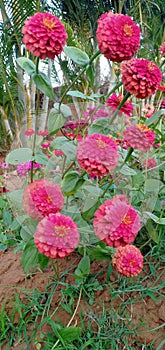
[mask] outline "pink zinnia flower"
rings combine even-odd
[[[43,136],[43,137],[48,135],[50,133],[48,131],[44,131],[40,130],[37,134],[39,136]]]
[[[120,69],[122,76],[122,81],[126,90],[137,97],[143,99],[154,94],[158,88],[161,82],[162,78],[162,74],[160,70],[156,65],[154,62],[141,58],[133,58],[132,60],[126,61],[122,63]]]
[[[99,134],[94,134],[86,136],[86,138],[79,142],[77,149],[77,159],[80,166],[83,169],[90,175],[103,176],[107,174],[111,171],[117,166],[119,157],[118,148],[116,142],[112,138],[105,135]]]
[[[142,107],[142,112],[144,113],[146,118],[148,118],[152,117],[153,114],[156,113],[155,107],[153,105],[149,103],[147,103],[144,107],[143,109]]]
[[[110,108],[112,112],[115,112],[116,110],[119,106],[124,97],[122,94],[118,95],[118,97],[116,93],[114,93],[106,100],[107,104]],[[133,109],[132,101],[126,101],[119,111],[118,110],[118,115],[121,117],[123,112],[126,116],[131,116],[134,108]]]
[[[159,48],[159,50],[162,54],[162,56],[165,56],[165,41]]]
[[[60,157],[61,156],[65,156],[65,153],[64,155],[63,151],[57,149],[52,152],[56,155],[54,156]]]
[[[134,240],[137,234],[140,229],[140,219],[136,211],[131,205],[128,200],[124,195],[117,195],[110,200],[106,200],[105,203],[100,206],[97,210],[94,215],[94,222],[93,220],[94,231],[96,235],[99,239],[104,241],[110,246],[117,247],[132,243]]]
[[[89,120],[93,121],[99,118],[106,118],[110,116],[109,114],[108,107],[107,109],[104,105],[103,108],[97,109],[95,106],[94,108],[88,107],[86,111],[85,113],[84,111],[84,117],[88,118]]]
[[[154,160],[156,159],[150,158],[149,158],[145,160],[142,165],[142,169],[146,170],[147,169],[151,169],[156,167],[157,165],[156,161]]]
[[[21,29],[24,36],[22,40],[26,46],[26,49],[33,53],[34,55],[43,59],[48,58],[53,59],[63,51],[63,48],[66,44],[67,34],[64,26],[60,20],[52,14],[45,12],[38,12],[33,16],[29,17],[29,19],[25,21],[25,26]]]
[[[32,136],[34,134],[34,130],[32,129],[28,129],[24,131],[24,134],[27,136]]]
[[[42,143],[41,147],[44,149],[48,149],[50,146],[50,142],[48,141],[44,141],[46,142]]]
[[[144,152],[148,151],[150,149],[154,142],[155,137],[155,133],[146,126],[147,125],[141,124],[136,124],[138,125],[133,125],[126,128],[126,129],[123,133],[126,141],[129,147],[131,147],[135,149],[138,149]]]
[[[98,25],[96,35],[98,43],[99,48],[101,52],[104,56],[112,61],[118,62],[122,62],[124,60],[128,60],[134,56],[138,49],[140,42],[140,29],[133,21],[130,17],[122,14],[115,14],[111,12],[106,13],[101,15],[98,21]]]
[[[132,245],[127,245],[123,247],[119,247],[116,251],[112,260],[112,263],[115,268],[119,274],[120,274],[127,277],[137,276],[142,270],[143,266],[143,257],[139,249],[136,247]]]
[[[4,162],[0,163],[0,165],[3,169],[7,169],[8,168],[8,164]]]
[[[78,244],[79,238],[79,234],[77,225],[74,222],[71,217],[62,215],[61,212],[57,214],[50,214],[46,217],[41,220],[38,225],[34,237],[34,241],[36,245],[39,252],[50,258],[54,259],[59,258],[63,258],[68,255],[74,251]]]
[[[23,196],[23,206],[26,213],[33,219],[41,219],[45,216],[46,216],[50,213],[56,213],[62,209],[63,208],[64,200],[61,190],[61,188],[53,182],[51,182],[45,179],[41,179],[43,180],[37,180],[27,186],[24,191]]]
[[[159,108],[164,109],[165,109],[165,98],[163,98],[161,103],[161,107]]]

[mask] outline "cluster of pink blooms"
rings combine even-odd
[[[142,151],[145,152],[149,150],[151,150],[150,149],[154,143],[155,135],[155,133],[145,125],[143,124],[138,124],[127,127],[126,129],[123,133],[125,138],[125,140],[128,146]]]
[[[101,15],[98,21],[98,25],[96,35],[98,43],[99,48],[101,52],[104,56],[112,61],[117,62],[121,62],[124,60],[128,60],[134,56],[138,49],[140,42],[140,29],[133,21],[130,17],[122,14],[115,14],[111,12],[106,13]]]
[[[165,42],[163,42],[163,43],[159,48],[160,53],[161,51],[162,56],[164,56],[165,58]]]
[[[62,193],[61,188],[53,182],[46,180],[48,179],[43,179],[41,180],[37,180],[27,186],[24,191],[23,196],[23,206],[25,211],[31,218],[35,220],[39,219],[39,220],[51,213],[56,213],[62,209],[63,208],[64,200]]]
[[[31,169],[32,165],[32,161],[27,161],[29,162],[24,162],[17,165],[17,173],[19,177],[23,177],[27,175],[27,174]],[[38,169],[42,166],[41,165],[37,163],[33,163],[33,169]]]
[[[68,255],[74,251],[78,244],[79,238],[79,234],[77,225],[73,221],[70,216],[65,216],[60,213],[54,214],[51,213],[40,221],[37,227],[34,237],[34,241],[40,253],[41,253],[50,258],[56,259],[57,258],[62,258]]]
[[[149,118],[152,117],[153,114],[156,113],[156,109],[155,108],[151,103],[147,103],[142,109],[142,111],[144,114],[145,118]]]
[[[143,257],[139,249],[133,245],[127,245],[123,246],[120,246],[116,251],[112,260],[112,263],[116,270],[122,275],[128,277],[136,276],[142,271],[143,265]]]
[[[118,97],[116,93],[114,93],[106,100],[107,104],[110,108],[112,112],[113,114],[119,106],[124,97],[122,94],[118,95]],[[132,101],[126,101],[120,109],[118,113],[118,116],[122,116],[122,113],[129,117],[131,116],[134,108],[132,104]]]
[[[119,153],[118,152],[118,147],[116,143],[112,138],[102,134],[93,134],[86,137],[86,138],[79,142],[77,149],[77,159],[80,166],[83,169],[90,175],[101,176],[101,177],[107,174],[115,168],[118,164]]]
[[[105,106],[103,107],[99,109],[98,109],[95,107],[91,108],[93,107],[88,107],[86,111],[85,113],[84,111],[84,117],[86,117],[89,121],[93,121],[99,118],[106,118],[110,116],[108,109]]]
[[[35,133],[33,129],[28,129],[24,131],[24,135],[29,136],[31,136]]]
[[[162,78],[162,74],[160,70],[156,65],[154,62],[141,58],[133,58],[132,60],[126,61],[121,64],[120,69],[122,77],[122,81],[126,90],[131,94],[133,94],[138,98],[143,99],[154,94],[160,85]]]
[[[50,146],[50,142],[48,141],[46,141],[42,143],[41,146],[43,149],[48,149]]]
[[[157,165],[157,163],[154,158],[148,158],[143,162],[142,167],[142,169],[146,170],[147,169],[152,169],[156,167]]]
[[[59,212],[62,210],[64,203],[64,198],[60,187],[53,182],[49,181],[46,178],[41,180],[37,180],[32,183],[25,188],[23,195],[23,206],[25,211],[32,219],[36,220],[40,220],[37,226],[36,231],[34,235],[34,241],[39,252],[50,258],[56,259],[57,258],[62,258],[70,254],[77,247],[79,239],[79,234],[77,225],[74,222],[71,217],[63,215]]]
[[[95,235],[101,240],[105,241],[107,245],[115,247],[123,246],[129,244],[133,242],[137,234],[140,229],[140,219],[136,211],[131,205],[128,200],[124,195],[116,195],[110,200],[106,200],[104,204],[101,205],[95,213],[93,223]]]
[[[44,137],[48,135],[50,133],[46,130],[41,130],[36,134],[39,136],[40,136]]]
[[[33,53],[36,56],[42,59],[48,58],[53,59],[63,51],[63,48],[66,44],[67,34],[64,26],[58,18],[53,15],[49,13],[39,12],[33,16],[29,17],[29,19],[25,21],[25,24],[21,31],[24,35],[22,40],[26,46],[26,49]]]

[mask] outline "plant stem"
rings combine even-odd
[[[37,95],[36,108],[35,125],[34,135],[32,149],[32,157],[34,157],[35,153],[36,138],[37,134],[38,121],[39,113],[40,96],[40,90],[37,90]],[[31,184],[33,181],[33,167],[34,161],[32,158],[32,162],[30,174]],[[39,58],[37,58],[36,65],[36,74],[38,74],[39,60]]]
[[[76,307],[72,316],[66,327],[67,328],[70,326],[77,312],[78,308],[80,304],[82,293],[83,287],[81,287],[77,303]],[[59,343],[60,341],[60,339],[58,339],[51,349],[52,350],[54,350]]]
[[[122,86],[122,84],[124,83],[121,82],[117,83],[113,89],[111,89],[111,91],[105,96],[105,100],[114,92],[121,86]]]
[[[115,112],[110,120],[110,126],[116,118],[118,114],[118,112],[122,107],[127,100],[131,95],[128,91],[119,105]]]
[[[60,107],[67,93],[70,89],[75,83],[82,75],[90,65],[95,59],[96,58],[101,54],[99,50],[91,57],[91,60],[90,58],[89,62],[75,78],[72,82],[67,88],[62,95],[59,102],[59,110],[60,112]]]

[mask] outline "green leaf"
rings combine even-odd
[[[120,173],[127,176],[127,175],[130,176],[135,176],[136,175],[136,171],[135,170],[131,168],[126,165],[125,165],[120,169]]]
[[[27,73],[30,75],[35,74],[36,68],[35,63],[34,65],[33,61],[28,58],[24,57],[19,57],[18,59],[17,57],[17,62],[20,67]]]
[[[146,223],[145,226],[147,231],[148,237],[152,239],[154,242],[158,244],[159,242],[159,233],[157,229],[153,226],[152,219],[149,218]],[[145,212],[144,215],[145,217]]]
[[[159,111],[155,113],[152,117],[147,119],[145,122],[146,125],[149,126],[154,123],[157,122],[160,117],[160,116],[165,114],[165,109],[160,109]]]
[[[72,116],[72,112],[69,106],[65,105],[66,104],[61,104],[61,106],[59,103],[55,103],[54,106],[54,107],[57,111],[62,113],[65,118],[67,118],[71,116]],[[60,110],[59,111],[59,107],[60,105]]]
[[[21,259],[21,263],[24,270],[27,272],[33,268],[38,262],[38,254],[39,254],[34,242],[34,240],[33,238],[29,240],[25,246]]]
[[[77,270],[76,268],[75,273],[76,279],[80,280],[87,277],[89,275],[90,271],[90,260],[89,256],[86,256],[82,258],[78,265]]]
[[[67,95],[78,98],[85,99],[86,101],[86,99],[94,101],[96,101],[93,97],[86,95],[79,91],[75,90],[71,90],[67,92]]]
[[[18,209],[22,211],[23,209],[22,204],[22,200],[23,190],[14,190],[16,191],[8,192],[6,195],[14,209],[17,210],[18,210]]]
[[[144,186],[144,193],[146,194],[148,192],[155,193],[153,194],[159,193],[159,191],[160,187],[164,184],[159,180],[155,179],[146,179]]]
[[[81,187],[85,180],[81,178],[81,180],[79,174],[75,171],[73,171],[66,175],[65,176],[62,182],[62,191],[64,195],[69,196],[77,192],[80,187]]]
[[[75,340],[79,339],[80,335],[81,335],[82,329],[79,327],[69,327],[62,329],[58,330],[58,332],[64,341],[67,343],[73,342]]]
[[[87,77],[89,82],[91,86],[92,87],[93,87],[94,81],[94,75],[95,71],[94,73],[94,67],[90,65],[87,69],[86,72]],[[96,97],[92,95],[91,97]]]
[[[91,256],[92,260],[109,261],[107,262],[112,261],[113,256],[116,249],[115,249],[111,247],[107,246],[104,248],[100,247],[102,246],[98,246],[92,250]]]
[[[144,212],[144,216],[148,216],[150,218],[156,223],[161,225],[165,225],[165,218],[160,218],[150,212]]]
[[[48,121],[48,129],[49,133],[51,136],[58,132],[63,125],[64,125],[66,120],[62,113],[58,113],[60,112],[56,109],[54,108],[52,108],[49,114]]]
[[[64,52],[67,56],[68,57],[73,61],[79,65],[84,66],[88,64],[89,62],[89,56],[86,54],[87,53],[83,51],[76,47],[72,46],[65,46],[64,48]]]
[[[37,73],[33,74],[32,76],[37,88],[42,92],[48,97],[49,97],[50,100],[54,100],[55,98],[55,96],[51,83],[48,78],[44,73],[35,74]]]
[[[47,165],[48,161],[48,157],[40,150],[37,150],[35,153],[34,161],[37,163]]]
[[[38,261],[42,270],[44,270],[46,267],[49,261],[49,258],[47,257],[43,254],[40,254],[39,252],[38,257]]]
[[[9,153],[6,158],[6,163],[14,165],[17,165],[21,163],[31,161],[33,157],[32,156],[32,150],[29,148],[20,148],[15,150],[14,150]]]
[[[98,118],[98,119],[94,121],[92,125],[89,129],[89,132],[87,133],[91,134],[100,133],[105,135],[109,135],[111,132],[111,126],[109,124],[110,119],[108,118]]]

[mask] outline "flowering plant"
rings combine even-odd
[[[134,57],[137,53],[140,42],[140,29],[129,16],[110,12],[102,15],[98,21],[97,36],[99,50],[90,59],[84,50],[66,45],[67,35],[64,25],[58,18],[49,13],[42,12],[30,17],[22,28],[23,40],[27,50],[37,58],[36,63],[26,57],[22,57],[17,60],[20,67],[30,76],[37,88],[35,125],[33,129],[26,130],[25,134],[31,147],[17,149],[9,153],[6,159],[6,163],[17,166],[18,175],[24,177],[23,188],[9,193],[8,197],[19,213],[15,220],[21,222],[21,235],[24,241],[22,264],[26,271],[38,263],[44,268],[49,258],[54,260],[67,256],[77,248],[80,253],[87,251],[91,259],[108,259],[120,274],[127,277],[135,276],[142,271],[143,259],[140,249],[133,244],[141,229],[145,231],[145,237],[157,243],[159,238],[153,235],[154,224],[164,224],[165,219],[156,215],[158,206],[163,212],[164,185],[162,177],[163,162],[162,155],[164,149],[163,140],[163,121],[165,110],[160,107],[161,94],[159,90],[162,80],[162,72],[156,64],[146,59]],[[95,60],[102,55],[111,60],[112,64],[119,63],[115,86],[104,94],[86,94],[76,90],[71,90],[73,83],[66,88],[60,99],[50,110],[48,118],[48,130],[38,130],[40,91],[54,101],[55,95],[48,77],[38,70],[40,59],[53,59],[63,52],[72,61],[80,66],[80,73],[74,78],[74,83],[94,65]],[[94,106],[86,106],[86,111],[77,119],[67,120],[73,114],[67,103],[68,95],[83,101],[92,101]],[[142,111],[141,102],[150,97],[154,97],[156,113],[149,118]]]

